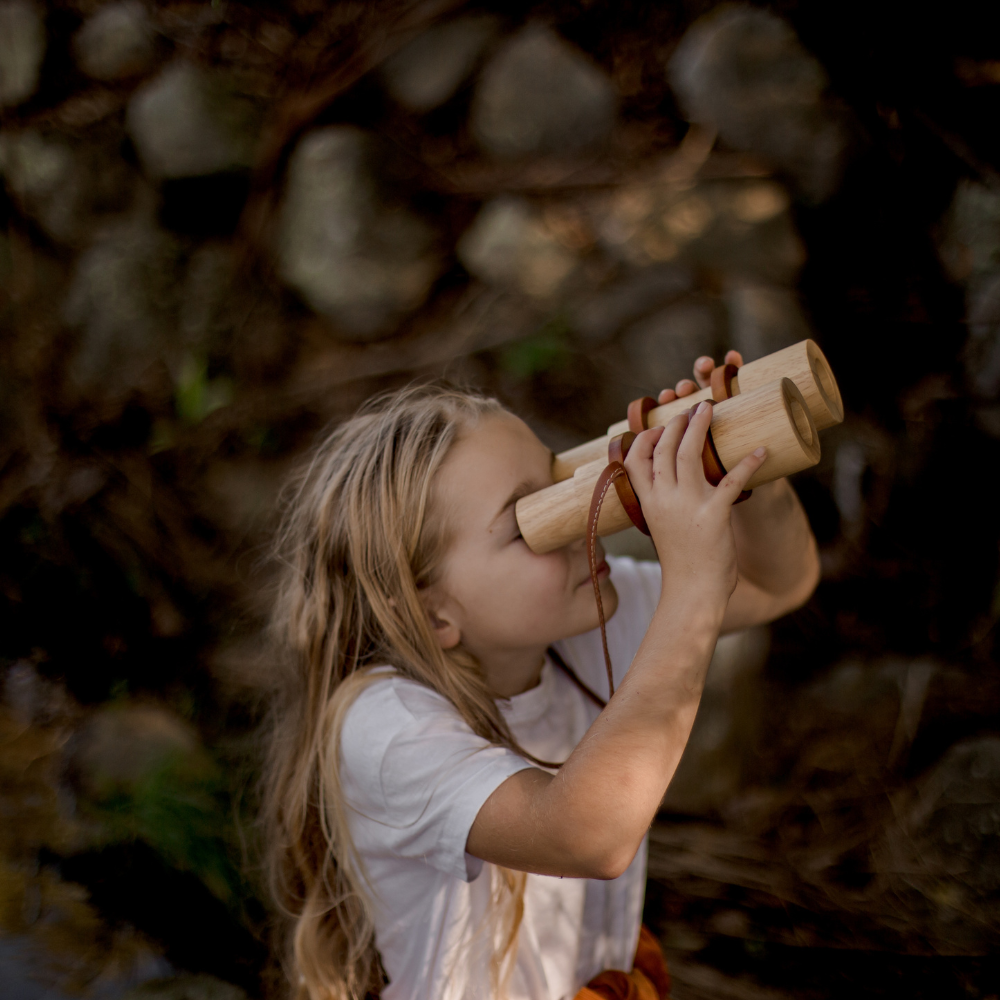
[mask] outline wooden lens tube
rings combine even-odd
[[[744,389],[739,394],[714,405],[710,431],[716,454],[727,471],[757,447],[763,445],[769,451],[764,463],[746,485],[751,488],[795,473],[818,463],[820,456],[818,429],[805,396],[789,377],[775,379],[751,391]],[[522,535],[530,548],[540,555],[585,537],[591,500],[595,484],[608,462],[607,445],[604,453],[590,462],[577,466],[572,476],[519,500],[516,506],[516,518]],[[614,491],[607,493],[597,524],[597,535],[603,536],[621,531],[633,524]],[[686,409],[691,409],[691,396],[682,399]]]
[[[815,424],[820,431],[842,422],[844,413],[840,392],[829,363],[816,343],[811,340],[805,340],[779,351],[743,365],[732,382],[731,391],[734,396],[753,392],[780,378],[790,378],[800,390]],[[606,435],[556,455],[553,461],[553,477],[556,482],[572,478],[578,468],[595,461],[606,461],[609,438],[630,429],[626,420],[610,426]],[[646,427],[664,426],[673,418],[703,400],[711,400],[713,396],[711,386],[650,410],[646,417]]]

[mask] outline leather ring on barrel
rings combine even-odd
[[[711,375],[710,383],[713,401],[720,402],[733,396],[732,385],[733,380],[738,374],[739,370],[736,365],[728,364],[714,368]]]
[[[702,459],[705,476],[708,482],[714,486],[718,486],[727,473],[718,454],[710,427],[706,434],[705,443],[703,448]],[[752,495],[752,490],[742,490],[733,505],[743,502]],[[694,416],[698,407],[693,407],[689,412],[689,419]]]
[[[623,508],[635,527],[646,535],[650,534],[637,497],[626,474],[614,479],[614,485]],[[624,471],[624,462],[630,448],[635,439],[635,434],[631,432],[625,432],[610,439],[608,449],[608,456],[609,464],[620,464]]]
[[[648,428],[648,413],[659,405],[653,397],[646,396],[633,400],[629,405],[627,411],[627,419],[630,433],[637,435]]]

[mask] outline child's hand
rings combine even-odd
[[[721,600],[723,608],[737,582],[736,548],[730,519],[733,503],[766,456],[761,447],[732,468],[716,488],[709,484],[704,475],[702,453],[712,414],[710,404],[702,402],[689,422],[687,414],[676,417],[664,428],[652,428],[637,436],[625,461],[627,473],[640,502],[664,571],[664,591]]]
[[[674,389],[664,389],[659,394],[657,402],[661,405],[692,394],[699,388],[706,388],[710,382],[711,375],[715,367],[713,360],[707,356],[701,356],[694,362],[694,380],[686,379],[677,382]],[[732,364],[738,367],[742,366],[743,362],[742,355],[737,351],[731,350],[726,354],[723,364]]]

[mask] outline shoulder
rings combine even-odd
[[[524,758],[475,734],[447,698],[420,684],[386,672],[372,679],[347,710],[340,735],[337,795],[348,808],[356,845],[364,852],[381,852],[427,864],[459,879],[472,879],[479,869],[469,865],[464,851],[469,832],[483,802],[510,775],[531,766]]]
[[[419,683],[388,673],[373,679],[348,708],[341,731],[339,747],[339,772],[342,786],[349,799],[373,806],[392,806],[425,794],[433,786],[444,788],[450,783],[460,784],[471,776],[494,770],[508,774],[528,765],[522,758],[476,734],[446,697]]]
[[[452,705],[443,696],[423,685],[386,670],[375,675],[357,696],[346,712],[340,736],[340,767],[351,772],[377,769],[393,744],[437,731],[471,732]]]

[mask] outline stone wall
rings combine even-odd
[[[855,954],[969,957],[939,989],[979,988],[980,962],[999,942],[995,640],[998,531],[988,476],[1000,437],[1000,155],[969,102],[993,100],[996,64],[972,49],[972,26],[943,39],[916,23],[911,48],[864,25],[852,39],[810,5],[711,5],[406,2],[253,4],[127,0],[0,0],[0,815],[0,979],[19,983],[17,997],[68,996],[236,1000],[280,993],[252,824],[257,723],[273,677],[261,638],[268,596],[267,553],[281,484],[320,432],[377,391],[441,375],[499,395],[557,451],[601,432],[634,399],[687,377],[694,357],[739,349],[747,361],[812,335],[833,360],[850,413],[824,440],[822,465],[796,479],[821,545],[825,579],[809,606],[772,627],[721,641],[696,731],[653,835],[647,915],[671,950],[678,997],[833,996],[817,984],[835,946]],[[929,72],[944,96],[938,109],[918,107]],[[866,996],[872,968],[859,958],[851,995]],[[629,532],[609,547],[650,555]],[[863,60],[896,68],[891,87]]]

